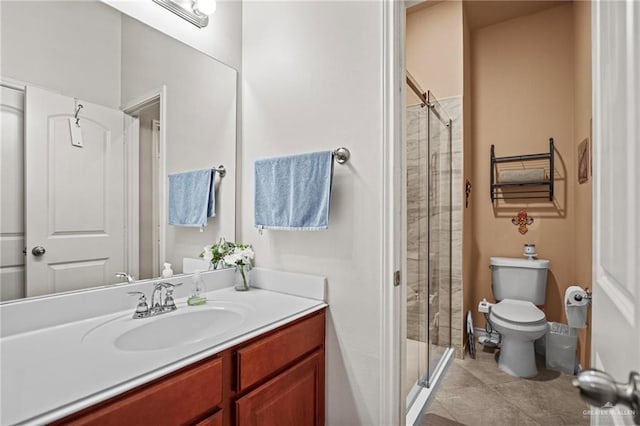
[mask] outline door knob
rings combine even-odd
[[[631,372],[629,376],[629,383],[618,383],[608,374],[602,371],[594,369],[588,369],[579,373],[572,383],[575,387],[579,388],[581,397],[587,402],[594,406],[601,407],[607,405],[615,405],[619,403],[625,404],[634,410],[634,420],[636,424],[640,424],[640,374],[636,372]]]
[[[32,254],[37,257],[39,257],[45,254],[46,251],[44,247],[40,246],[37,246],[32,249]]]

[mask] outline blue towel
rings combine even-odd
[[[207,217],[215,217],[215,170],[211,169],[205,169],[188,172],[169,174],[169,225],[188,227],[205,227],[207,224]]]
[[[290,230],[320,230],[328,228],[330,199],[333,165],[332,151],[314,153],[266,159],[256,161],[254,170],[255,186],[254,202],[255,226],[259,228]]]

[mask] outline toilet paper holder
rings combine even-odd
[[[592,293],[590,289],[589,288],[585,288],[585,293],[586,295],[584,296],[580,294],[575,294],[574,296],[574,300],[577,302],[581,302],[585,298],[590,305],[592,301]]]

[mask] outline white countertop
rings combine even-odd
[[[148,319],[129,319],[133,313],[131,309],[6,336],[0,340],[1,408],[0,418],[2,425],[23,424],[42,424],[58,419],[186,366],[327,306],[322,300],[297,296],[256,288],[246,292],[237,292],[230,287],[207,292],[208,306],[230,302],[245,309],[244,319],[239,325],[224,333],[195,342],[163,349],[147,351],[123,351],[115,347],[111,339],[84,338],[88,332],[109,321],[120,318],[120,323],[131,325],[166,317],[188,310],[201,308],[186,306],[184,298],[176,300],[179,310]]]

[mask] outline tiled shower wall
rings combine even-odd
[[[463,344],[462,319],[462,119],[462,103],[461,96],[439,100],[440,104],[452,120],[452,174],[450,175],[447,129],[432,117],[431,134],[431,153],[427,152],[427,122],[426,111],[419,105],[407,108],[407,285],[407,338],[423,341],[428,324],[431,344],[442,346],[453,346],[458,356],[462,355]],[[449,197],[449,178],[453,179],[451,201]],[[432,285],[429,292],[427,277],[431,276]],[[427,195],[432,207],[430,212],[427,207]],[[429,307],[428,312],[423,298],[428,298]],[[429,185],[427,169],[431,175],[431,189]],[[429,252],[429,237],[431,244]]]
[[[427,297],[427,270],[428,262],[426,262],[428,240],[427,227],[427,208],[426,201],[428,181],[426,172],[427,126],[426,110],[419,105],[407,108],[407,338],[418,341],[424,341],[426,333],[426,308],[421,298]]]

